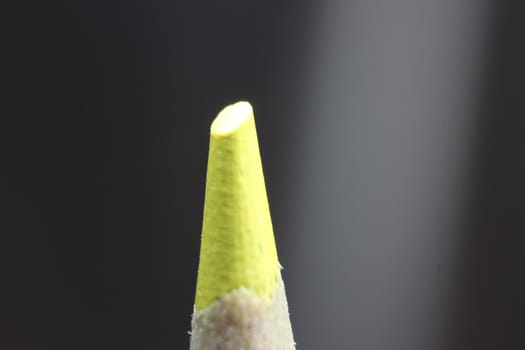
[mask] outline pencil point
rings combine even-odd
[[[239,102],[223,109],[211,125],[211,130],[201,248],[195,304],[197,310],[205,308],[223,294],[243,287],[270,301],[272,291],[277,282],[279,267],[262,168],[252,107],[248,102]]]
[[[227,350],[295,350],[285,291],[278,262],[259,150],[252,107],[248,102],[239,102],[223,109],[211,125],[210,142],[201,246],[194,311],[192,318],[192,331],[190,341],[190,350],[222,349]]]
[[[218,115],[213,122],[211,126],[211,134],[217,136],[225,136],[233,132],[244,122],[253,115],[252,107],[249,102],[241,101],[234,104],[228,106],[223,109]]]

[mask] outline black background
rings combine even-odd
[[[303,79],[302,58],[314,34],[323,3],[268,1],[136,1],[22,2],[4,12],[7,42],[4,46],[3,82],[7,88],[0,118],[1,173],[0,178],[0,260],[1,264],[0,349],[186,349],[194,295],[204,192],[209,123],[224,105],[246,98],[254,105],[275,228],[286,225],[287,185],[292,180],[297,145],[290,141],[302,120],[295,105],[301,101]],[[461,291],[449,334],[451,349],[523,349],[525,334],[524,246],[525,116],[523,90],[523,67],[524,17],[519,2],[495,2],[489,13],[480,94],[475,110],[479,121],[473,165],[476,170],[464,214],[464,262],[458,287]],[[294,299],[289,300],[298,348],[309,349],[308,338],[313,336],[304,319],[294,318]],[[281,259],[285,261],[293,246],[284,235],[277,236]],[[292,295],[300,293],[301,284],[294,278],[288,287]]]

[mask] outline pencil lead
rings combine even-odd
[[[239,102],[223,109],[212,123],[211,129],[201,246],[190,346],[190,350],[220,349],[225,350],[295,350],[284,286],[281,276],[266,191],[252,107],[248,102]]]
[[[200,259],[195,303],[196,309],[202,309],[224,293],[242,287],[253,291],[260,296],[270,297],[277,280],[278,268],[278,261],[261,162],[252,107],[248,102],[239,102],[223,109],[212,123],[210,141]]]

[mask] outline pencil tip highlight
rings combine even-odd
[[[211,134],[217,136],[226,136],[232,133],[239,128],[241,124],[249,118],[253,116],[253,111],[252,107],[250,103],[245,101],[241,101],[234,104],[228,106],[223,109],[218,115],[212,123],[211,128]]]

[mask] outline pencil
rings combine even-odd
[[[295,349],[286,296],[280,270],[267,197],[252,107],[248,102],[239,102],[223,109],[214,120],[211,127],[200,256],[189,350],[288,350]]]

